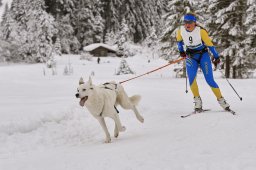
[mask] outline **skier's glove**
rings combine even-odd
[[[217,69],[219,64],[220,64],[220,57],[216,58],[213,57],[212,60],[213,65],[214,63],[215,71]]]
[[[185,52],[180,52],[180,56],[183,58],[186,58],[187,56]]]

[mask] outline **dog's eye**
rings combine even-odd
[[[83,91],[86,91],[86,89],[83,89]]]
[[[93,90],[93,88],[89,88],[92,90]]]

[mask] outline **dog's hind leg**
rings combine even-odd
[[[117,126],[115,122],[114,136],[115,137],[117,138],[119,135],[119,131]]]
[[[106,137],[105,143],[110,143],[111,141],[110,135],[107,128],[105,121],[103,117],[99,117],[101,118],[98,118],[98,120],[105,133]]]
[[[123,127],[119,118],[119,115],[118,114],[114,114],[113,117],[112,117],[115,123],[115,127],[116,126],[118,131],[120,132],[124,132],[126,129],[126,128],[124,125]]]
[[[137,119],[142,123],[144,122],[144,118],[140,115],[135,105],[132,109],[133,110],[135,114]]]

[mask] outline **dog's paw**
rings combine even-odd
[[[116,138],[119,136],[119,132],[117,128],[115,128],[114,135],[115,139]]]
[[[105,143],[111,143],[111,138],[106,138]]]
[[[141,116],[137,116],[137,119],[142,123],[144,123],[144,118]]]
[[[115,133],[114,136],[116,139],[119,135],[119,133]]]
[[[120,131],[122,132],[126,131],[126,127],[124,126],[122,126]]]

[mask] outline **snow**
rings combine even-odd
[[[84,47],[83,50],[88,51],[86,52],[92,51],[97,48],[99,47],[103,47],[112,51],[116,51],[116,48],[113,47],[109,45],[102,43],[93,43],[95,44],[91,44],[89,45]]]
[[[121,59],[112,57],[101,58],[101,64],[97,64],[96,58],[91,61],[79,60],[80,56],[72,55],[66,55],[57,58],[57,75],[53,77],[48,69],[49,74],[43,75],[44,64],[24,64],[0,65],[0,72],[0,170],[99,170],[103,169],[122,170],[168,170],[172,169],[177,170],[256,170],[256,141],[255,132],[256,128],[255,99],[255,93],[256,79],[229,80],[243,98],[242,103],[238,98],[225,79],[220,78],[221,73],[215,72],[214,74],[224,96],[231,106],[239,114],[234,116],[229,113],[223,112],[205,81],[202,74],[198,74],[198,82],[204,107],[213,110],[183,119],[179,116],[192,112],[193,106],[192,92],[185,94],[185,79],[176,79],[173,71],[174,65],[137,79],[124,83],[124,87],[129,95],[140,94],[143,99],[137,108],[145,119],[145,123],[141,124],[130,111],[126,111],[118,107],[121,121],[127,128],[126,132],[122,132],[117,140],[113,137],[114,125],[112,120],[107,119],[107,124],[112,137],[112,143],[104,144],[104,134],[97,120],[93,118],[85,108],[81,108],[75,95],[79,79],[82,75],[86,80],[92,71],[96,74],[92,78],[95,84],[113,80],[119,82],[137,75],[114,75],[115,71],[119,66]],[[137,55],[126,59],[130,67],[139,75],[166,64],[166,61]],[[63,75],[63,70],[70,61],[75,73],[67,77]]]

